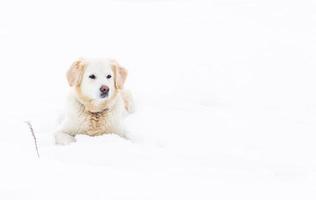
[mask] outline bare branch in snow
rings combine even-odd
[[[38,158],[40,158],[38,147],[37,143],[37,139],[35,135],[34,130],[32,126],[31,122],[27,121],[25,123],[27,124],[31,132],[32,136],[33,137],[36,150]]]

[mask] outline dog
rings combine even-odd
[[[117,61],[110,59],[92,59],[80,58],[73,63],[67,73],[67,78],[70,89],[67,101],[67,110],[64,118],[54,134],[56,144],[65,145],[76,141],[75,136],[79,134],[83,134],[91,136],[96,136],[110,133],[114,133],[126,138],[126,132],[123,123],[126,114],[134,112],[134,103],[130,92],[124,89],[124,84],[126,80],[128,73],[126,69],[119,65]]]

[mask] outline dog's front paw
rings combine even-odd
[[[59,145],[66,145],[72,143],[76,141],[75,137],[68,134],[61,132],[59,132],[55,134],[55,143]]]

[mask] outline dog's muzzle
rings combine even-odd
[[[110,91],[109,87],[105,85],[102,85],[100,88],[100,94],[101,92],[100,97],[103,98],[104,98],[108,96],[109,95],[109,91]]]

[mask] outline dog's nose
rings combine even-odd
[[[104,93],[108,93],[109,91],[109,87],[105,85],[102,85],[100,88],[100,92]]]

